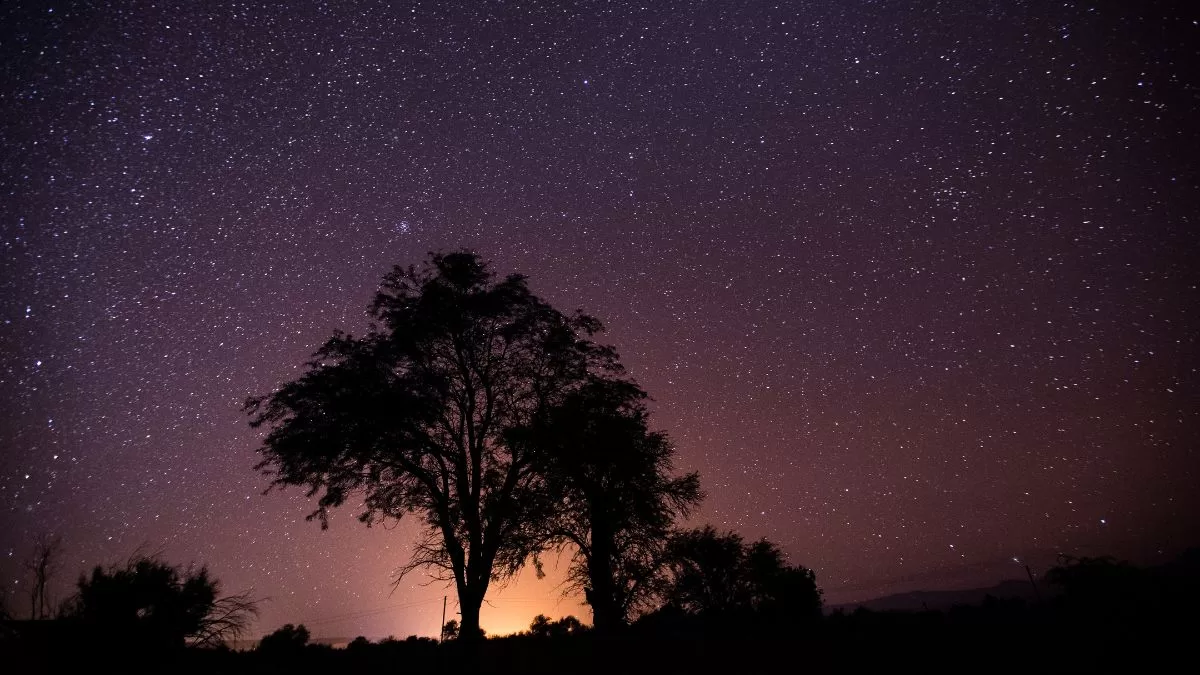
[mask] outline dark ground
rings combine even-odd
[[[57,645],[49,634],[4,641],[5,672],[31,672],[320,673],[751,673],[861,671],[942,672],[1192,672],[1196,658],[1197,621],[1190,612],[1161,612],[1151,615],[1070,614],[1044,607],[998,602],[986,607],[957,609],[947,613],[861,613],[832,616],[806,626],[769,629],[746,626],[682,626],[607,638],[588,633],[556,638],[521,636],[489,639],[473,649],[461,643],[438,644],[427,639],[373,643],[340,650],[311,645],[285,653],[185,650],[159,654],[112,645],[88,645],[86,639]]]

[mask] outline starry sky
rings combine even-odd
[[[1198,285],[1200,17],[1186,3],[812,0],[807,2],[624,2],[111,2],[9,2],[0,7],[0,71],[0,578],[8,605],[24,611],[21,563],[39,532],[61,535],[65,551],[58,598],[83,568],[155,549],[174,562],[206,561],[228,589],[268,597],[256,633],[303,621],[318,635],[437,634],[445,589],[411,577],[389,596],[389,572],[405,560],[414,523],[368,530],[342,511],[322,533],[300,491],[265,494],[241,401],[296,376],[305,357],[336,329],[362,332],[372,291],[391,264],[420,262],[428,251],[471,247],[563,310],[582,308],[603,319],[627,366],[655,399],[653,421],[677,442],[680,469],[700,471],[708,498],[695,520],[778,542],[794,562],[814,568],[831,604],[916,588],[982,585],[1044,569],[1059,551],[1157,562],[1198,541]],[[489,596],[482,622],[494,634],[523,628],[535,613],[588,615],[557,587],[561,566],[539,581],[531,573]]]

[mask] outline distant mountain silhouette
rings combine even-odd
[[[1018,598],[1031,602],[1036,599],[1035,593],[1028,580],[1014,580],[1001,581],[996,586],[960,590],[914,591],[894,594],[868,600],[829,606],[829,611],[840,610],[851,612],[860,607],[876,611],[896,611],[947,610],[954,606],[981,605],[989,595],[999,599],[1009,599]],[[1043,595],[1053,591],[1044,584],[1039,584],[1039,589]]]

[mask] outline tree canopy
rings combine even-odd
[[[77,595],[68,602],[65,616],[84,625],[97,637],[127,644],[132,642],[141,648],[178,648],[188,644],[199,646],[216,646],[243,633],[257,612],[256,605],[246,593],[221,597],[219,581],[211,576],[206,567],[186,568],[171,565],[154,557],[136,556],[124,565],[94,568],[90,575],[82,575],[77,584]]]
[[[571,635],[578,635],[586,630],[584,626],[576,617],[569,615],[556,621],[552,620],[544,614],[538,614],[532,621],[528,631],[531,636],[542,638],[559,638]]]
[[[310,632],[304,624],[295,625],[288,623],[263,637],[259,642],[256,648],[260,653],[276,655],[294,655],[299,653],[309,644]]]
[[[821,591],[816,585],[814,572],[801,566],[788,566],[779,547],[764,539],[747,545],[740,535],[732,532],[721,534],[711,527],[678,533],[670,543],[671,582],[664,595],[667,604],[693,615],[719,618],[752,617],[782,622],[816,618],[821,615]]]
[[[533,432],[533,447],[543,464],[552,502],[559,506],[547,521],[550,541],[574,546],[574,557],[569,572],[569,587],[583,591],[587,602],[592,606],[594,624],[599,631],[611,631],[625,624],[636,610],[646,607],[657,592],[667,540],[676,517],[683,517],[702,499],[697,473],[676,477],[672,475],[674,448],[665,434],[648,430],[647,394],[634,383],[624,378],[595,377],[563,398]]]
[[[478,613],[490,581],[511,576],[545,545],[543,520],[551,505],[532,449],[510,440],[512,430],[529,427],[593,373],[620,372],[614,351],[591,340],[603,328],[597,320],[581,313],[564,315],[530,292],[524,278],[515,274],[498,280],[485,262],[471,252],[433,254],[423,268],[395,268],[384,280],[370,310],[371,328],[363,338],[337,333],[318,350],[302,375],[270,394],[247,401],[252,426],[267,428],[259,468],[272,476],[272,486],[303,486],[318,503],[311,516],[326,526],[328,510],[355,496],[365,505],[359,517],[367,524],[417,513],[426,526],[412,557],[401,573],[424,567],[455,584],[462,614],[461,634],[465,637],[479,634]]]

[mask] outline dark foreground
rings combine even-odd
[[[1193,672],[1197,666],[1197,622],[1192,611],[1161,607],[1151,614],[1113,613],[1100,606],[1079,613],[1017,603],[995,602],[983,607],[955,609],[949,612],[895,613],[858,612],[792,626],[701,625],[684,621],[634,630],[623,636],[604,637],[589,633],[552,637],[516,636],[490,639],[476,645],[415,639],[355,644],[345,650],[313,645],[272,652],[186,649],[152,652],[108,644],[90,644],[80,635],[69,644],[55,643],[63,634],[4,636],[1,668],[4,672],[341,673],[692,673],[883,672]]]

